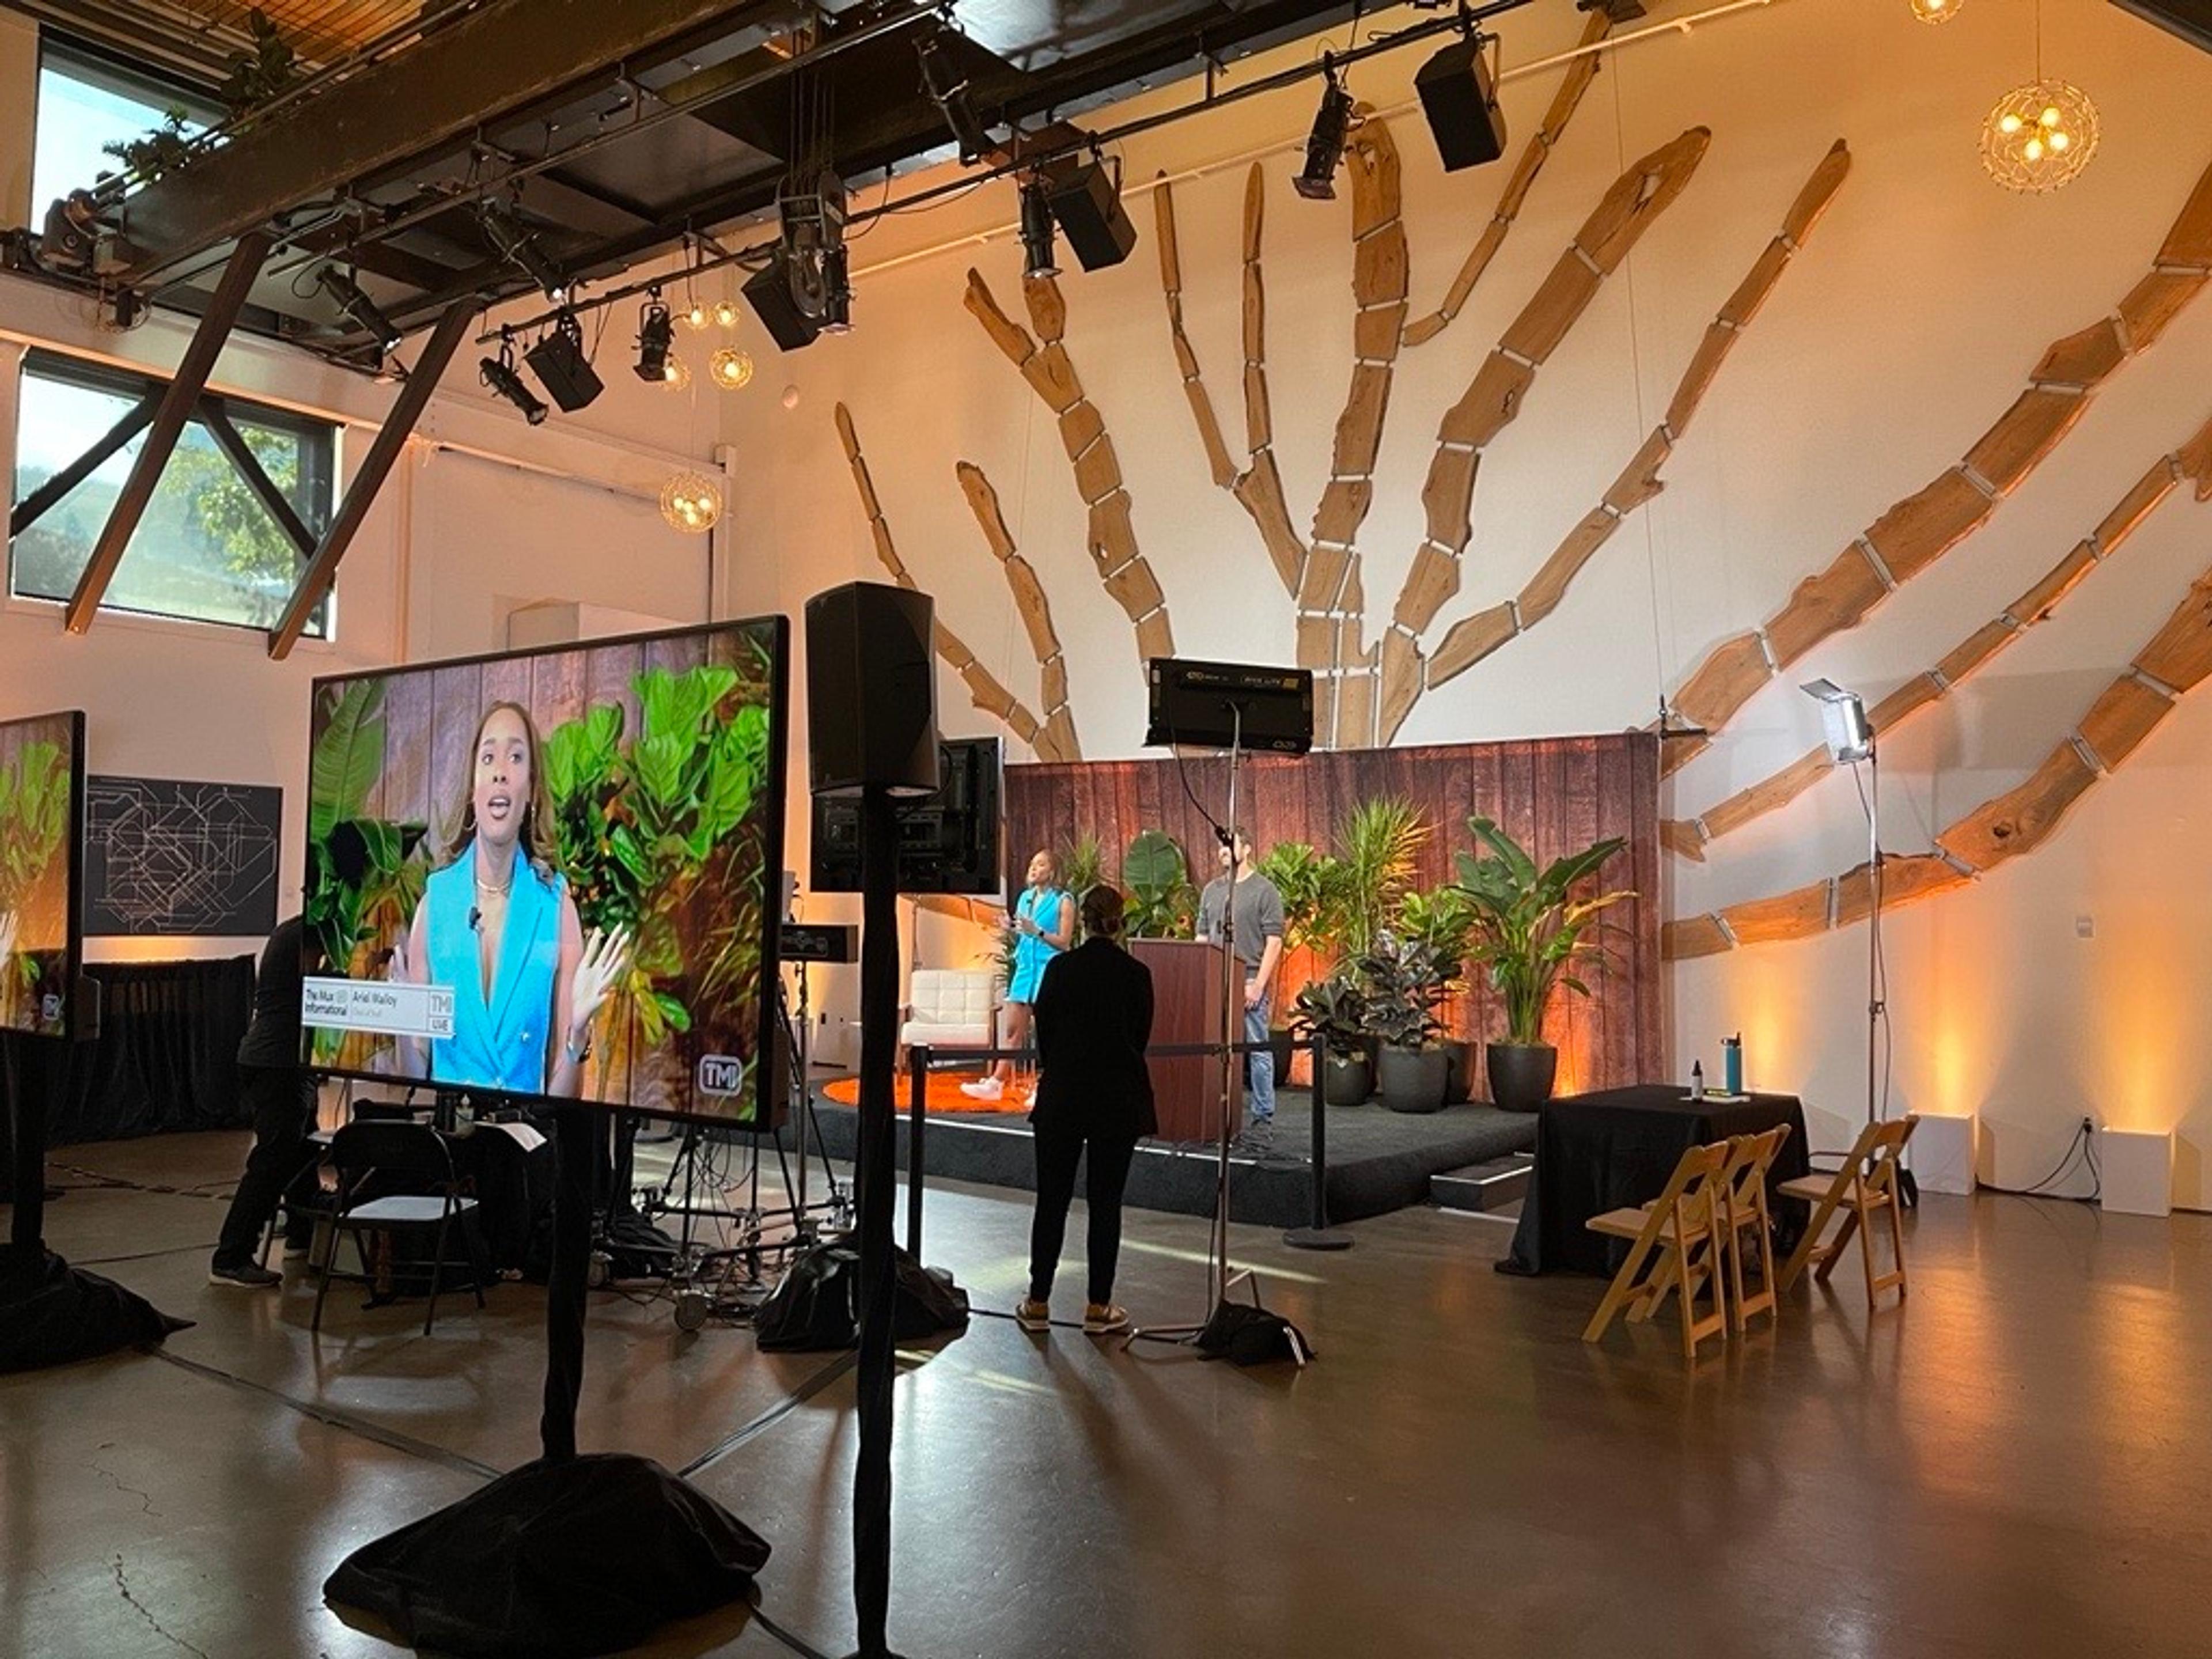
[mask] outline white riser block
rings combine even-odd
[[[1923,1113],[1907,1149],[1907,1162],[1921,1190],[1943,1194],[1970,1194],[1975,1190],[1979,1151],[1978,1118],[1974,1114],[1955,1115]]]
[[[2172,1213],[2173,1142],[2172,1131],[2151,1132],[2106,1129],[2097,1132],[2097,1146],[2101,1169],[2101,1206],[2110,1212],[2164,1217]]]

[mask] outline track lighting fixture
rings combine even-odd
[[[1032,278],[1054,277],[1060,273],[1055,253],[1055,234],[1048,188],[1043,176],[1033,173],[1021,184],[1019,191],[1020,236],[1025,256],[1025,276]]]
[[[1133,250],[1138,234],[1121,203],[1118,161],[1110,171],[1107,164],[1096,159],[1085,161],[1062,161],[1042,173],[1043,192],[1052,216],[1084,270],[1093,271],[1121,264]],[[1024,199],[1024,240],[1028,243],[1028,206]]]
[[[586,407],[599,397],[605,387],[589,360],[580,322],[573,312],[563,311],[550,330],[525,353],[525,362],[564,413],[574,413]]]
[[[489,198],[478,204],[477,216],[489,240],[500,255],[527,275],[556,305],[565,303],[568,289],[568,279],[544,252],[536,234],[524,227],[506,203]]]
[[[641,311],[635,372],[640,379],[653,384],[665,383],[671,377],[669,366],[674,322],[657,289],[653,290]]]
[[[968,80],[959,75],[945,48],[946,31],[939,31],[915,42],[925,94],[938,106],[957,145],[962,163],[974,163],[992,148],[986,129],[972,104]]]
[[[1334,174],[1342,155],[1351,123],[1353,100],[1339,77],[1332,58],[1324,56],[1325,86],[1307,143],[1304,167],[1292,182],[1297,192],[1310,199],[1334,199]]]
[[[341,313],[372,337],[382,354],[388,355],[398,348],[403,337],[400,331],[361,289],[353,276],[335,264],[325,264],[317,273],[318,284],[337,306]]]
[[[480,362],[480,380],[520,410],[531,426],[543,423],[549,412],[548,406],[532,392],[514,368],[512,340],[502,336],[498,356],[483,357]]]

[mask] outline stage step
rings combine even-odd
[[[1520,1201],[1524,1197],[1534,1164],[1533,1155],[1517,1153],[1431,1176],[1430,1182],[1430,1200],[1440,1207],[1474,1212],[1492,1212]]]

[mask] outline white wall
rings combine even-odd
[[[1780,0],[1611,57],[1472,302],[1448,333],[1401,356],[1364,553],[1371,637],[1421,538],[1419,492],[1437,422],[1624,162],[1698,123],[1714,132],[1705,166],[1543,369],[1522,414],[1484,456],[1463,589],[1445,619],[1515,593],[1657,421],[1697,341],[1829,143],[1845,137],[1856,160],[1834,207],[1745,337],[1666,471],[1667,493],[1613,538],[1551,620],[1423,702],[1400,740],[1431,742],[1604,730],[1643,723],[1717,641],[1763,621],[1893,501],[1954,464],[2020,391],[2047,343],[2106,314],[2142,273],[2212,150],[2197,114],[2212,96],[2212,60],[2098,0],[2045,0],[2045,65],[2091,89],[2104,112],[2102,149],[2078,182],[2049,198],[2008,195],[1983,176],[1975,143],[1985,111],[2034,66],[2028,6],[1980,0],[1942,29],[1916,24],[1902,0]],[[1895,914],[1887,928],[1897,1108],[1983,1113],[1986,1178],[2018,1184],[2047,1170],[2081,1115],[2181,1133],[2179,1202],[2212,1204],[2200,1167],[2212,1133],[2212,1036],[2194,1012],[2212,998],[2211,705],[2192,700],[2077,808],[2057,837],[1966,891]],[[855,331],[763,364],[757,396],[731,404],[747,542],[775,549],[781,605],[852,577],[882,578],[830,419],[849,404],[902,554],[947,622],[1018,695],[1034,699],[1037,675],[1012,604],[961,499],[953,462],[981,465],[1053,599],[1087,757],[1137,753],[1143,709],[1129,626],[1099,590],[1082,541],[1083,514],[1048,416],[959,303],[970,262],[1021,315],[1012,186],[993,185],[941,210],[888,220],[856,246]],[[1818,720],[1795,683],[1820,672],[1879,696],[1999,612],[2100,520],[2147,465],[2211,416],[2212,301],[2199,301],[2146,357],[2120,370],[2067,441],[1978,536],[1756,696],[1717,744],[1665,787],[1668,816],[1698,812],[1814,744]],[[1167,589],[1182,652],[1289,661],[1291,619],[1248,520],[1207,478],[1164,328],[1151,202],[1135,201],[1142,246],[1117,270],[1065,276],[1070,351],[1116,443],[1142,544]],[[2041,627],[1885,749],[1884,844],[1902,853],[2025,776],[2164,618],[2212,553],[2203,510],[2181,493]],[[1349,363],[1348,203],[1306,204],[1287,189],[1314,99],[1304,91],[1252,100],[1129,143],[1130,183],[1269,145],[1266,272],[1277,451],[1302,529],[1319,491]],[[1846,1138],[1863,1097],[1864,933],[1853,930],[1672,969],[1672,1060],[1681,1072],[1741,1027],[1754,1083],[1803,1093],[1821,1146]],[[1691,915],[1843,871],[1863,856],[1864,829],[1849,780],[1834,776],[1789,808],[1717,844],[1704,866],[1669,862],[1671,914]],[[1237,251],[1244,168],[1232,165],[1177,187],[1186,313],[1233,449],[1240,432]],[[1504,167],[1443,176],[1418,112],[1393,118],[1403,162],[1415,316],[1433,307],[1504,185]],[[1553,5],[1503,19],[1507,68],[1570,44],[1581,18]],[[1557,70],[1511,82],[1505,102],[1516,155],[1559,82]],[[1419,49],[1359,69],[1354,91],[1386,108],[1404,99]],[[988,730],[949,672],[939,687],[947,730]]]

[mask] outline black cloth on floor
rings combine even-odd
[[[859,1339],[860,1261],[857,1237],[848,1234],[815,1246],[795,1261],[773,1293],[757,1312],[753,1323],[757,1346],[763,1351],[828,1351],[854,1347]],[[895,1255],[898,1292],[894,1312],[894,1337],[914,1340],[967,1326],[969,1298],[950,1279],[929,1271],[902,1249]]]
[[[328,1601],[376,1614],[416,1647],[448,1654],[555,1659],[618,1652],[642,1644],[659,1626],[740,1600],[771,1553],[769,1544],[713,1499],[647,1459],[624,1455],[595,1455],[526,1464],[451,1505],[358,1549],[340,1564],[323,1586]]]
[[[99,1356],[125,1347],[162,1341],[173,1331],[189,1328],[190,1322],[163,1315],[135,1292],[97,1274],[69,1267],[61,1256],[45,1251],[31,1254],[0,1247],[0,1374],[47,1368]]]
[[[1770,1170],[1769,1187],[1778,1234],[1786,1246],[1802,1223],[1802,1206],[1778,1194],[1781,1182],[1809,1173],[1809,1152],[1802,1104],[1794,1095],[1754,1094],[1736,1101],[1690,1100],[1677,1085],[1644,1085],[1560,1097],[1540,1108],[1536,1160],[1510,1251],[1496,1267],[1498,1272],[1523,1275],[1562,1271],[1610,1275],[1623,1257],[1627,1243],[1588,1231],[1586,1222],[1601,1213],[1646,1203],[1661,1194],[1683,1153],[1691,1147],[1759,1133],[1786,1122],[1792,1130]]]

